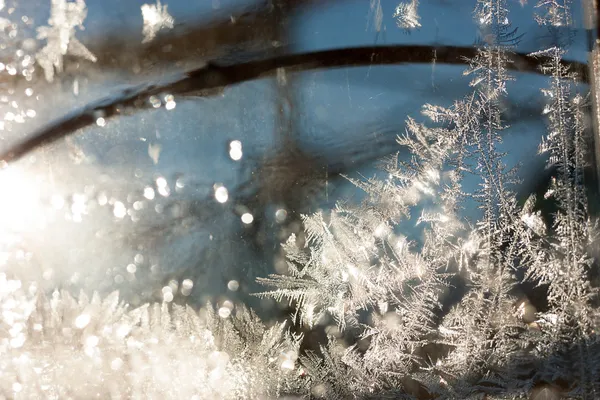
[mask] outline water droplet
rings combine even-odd
[[[284,209],[278,209],[275,214],[275,217],[278,223],[281,223],[285,221],[287,217],[287,211]]]
[[[241,159],[243,155],[242,146],[242,142],[238,140],[234,140],[230,142],[230,147],[229,154],[231,158],[235,161],[237,161]]]
[[[134,274],[136,272],[137,268],[135,264],[128,264],[126,268],[127,270],[130,274]]]
[[[190,279],[184,279],[181,286],[181,293],[185,296],[189,296],[193,287],[194,284],[192,280]]]
[[[125,206],[122,202],[118,201],[114,203],[113,213],[115,217],[120,218],[124,218],[127,214],[127,210]]]
[[[153,200],[155,197],[155,193],[154,189],[150,187],[146,187],[144,190],[144,197],[149,200]]]
[[[238,281],[234,280],[230,280],[227,285],[228,289],[232,291],[236,291],[239,289],[239,285]]]
[[[225,318],[224,319],[229,317],[231,313],[231,311],[229,308],[225,307],[221,307],[220,309],[219,307],[218,313],[221,318]]]
[[[224,186],[220,185],[215,185],[215,198],[219,203],[223,203],[227,202],[228,198],[228,192],[226,188]]]
[[[156,181],[157,189],[160,195],[161,195],[165,197],[169,196],[170,192],[169,188],[167,184],[167,180],[163,177],[159,177]]]
[[[169,94],[164,97],[165,105],[166,110],[171,110],[175,108],[176,107],[176,103],[174,99],[174,96],[170,94]]]
[[[161,103],[160,99],[156,96],[150,96],[149,101],[152,107],[155,108],[159,108],[161,105]]]
[[[241,217],[242,222],[245,224],[251,224],[253,221],[253,215],[250,213],[244,213]]]
[[[97,199],[98,204],[101,206],[103,206],[107,204],[108,203],[108,199],[105,193],[101,192],[103,193],[98,194]]]

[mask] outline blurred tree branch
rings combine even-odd
[[[0,160],[7,162],[17,159],[37,148],[72,134],[77,130],[93,124],[101,117],[106,120],[115,116],[135,110],[156,108],[148,98],[166,94],[182,96],[205,96],[214,94],[214,90],[220,90],[228,86],[251,80],[272,76],[281,68],[286,68],[286,73],[319,69],[381,65],[430,63],[435,52],[437,63],[448,64],[465,64],[467,59],[474,57],[478,50],[473,47],[401,45],[365,47],[330,50],[298,54],[287,54],[260,60],[231,64],[222,64],[218,62],[210,62],[185,73],[176,74],[158,82],[152,82],[130,87],[71,112],[27,136],[25,140],[0,154]],[[522,72],[540,73],[539,66],[548,60],[544,57],[532,58],[525,54],[515,53],[507,55],[509,59],[508,68]],[[588,79],[586,65],[575,61],[563,61],[566,66],[579,73],[579,78],[585,83]]]

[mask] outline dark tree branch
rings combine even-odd
[[[100,116],[106,120],[133,108],[137,110],[153,108],[149,101],[150,96],[159,96],[166,93],[181,96],[210,95],[211,91],[247,81],[271,76],[280,68],[286,68],[287,72],[293,72],[332,68],[404,64],[426,64],[431,62],[435,51],[437,63],[448,64],[464,64],[476,55],[477,49],[473,47],[441,47],[409,45],[367,47],[340,49],[278,56],[262,60],[227,65],[211,62],[185,73],[180,73],[160,82],[138,85],[91,103],[84,107],[67,114],[63,117],[34,132],[24,141],[1,153],[0,160],[7,162],[13,161],[40,147],[72,134],[77,130],[94,124]],[[543,57],[533,58],[521,53],[511,54],[511,59],[507,67],[520,72],[540,73],[539,66],[548,61]],[[584,82],[588,81],[586,65],[575,61],[563,61],[572,70],[578,72],[580,80]]]

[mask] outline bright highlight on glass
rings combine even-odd
[[[184,279],[181,285],[181,293],[185,296],[189,296],[191,293],[192,289],[194,285],[193,281],[190,279]]]
[[[228,282],[227,286],[230,291],[236,291],[239,289],[239,285],[238,281],[234,280],[232,280]]]
[[[0,170],[0,235],[4,236],[3,232],[23,232],[34,231],[44,226],[46,222],[46,213],[40,202],[41,195],[40,188],[43,183],[40,178],[35,177],[25,173],[15,166],[9,166],[4,169]],[[53,207],[60,206],[60,201],[54,198]]]
[[[155,193],[154,189],[150,187],[146,187],[144,190],[144,197],[149,200],[153,200],[155,197]]]
[[[215,188],[215,198],[219,203],[223,203],[227,202],[228,198],[228,193],[227,189],[224,186],[220,185],[216,185]]]
[[[253,222],[254,218],[252,214],[250,213],[244,213],[241,217],[242,222],[245,224],[250,224]]]
[[[114,216],[121,219],[124,218],[127,213],[127,210],[125,206],[122,202],[118,201],[114,203],[114,205],[113,212]]]
[[[84,329],[89,323],[91,319],[90,315],[85,313],[80,315],[75,319],[75,326],[79,329]]]
[[[242,145],[241,141],[237,140],[234,140],[230,142],[229,156],[230,154],[231,159],[235,161],[239,161],[242,157],[243,153],[242,149]]]

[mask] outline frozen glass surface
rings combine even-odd
[[[0,160],[0,359],[12,360],[0,365],[0,394],[8,398],[273,398],[289,396],[324,398],[474,398],[563,393],[574,398],[594,398],[598,392],[599,361],[596,241],[597,191],[589,101],[586,63],[591,32],[583,28],[581,1],[452,0],[264,1],[0,0]],[[579,354],[573,360],[563,355],[569,334]],[[582,364],[591,376],[568,375]]]

